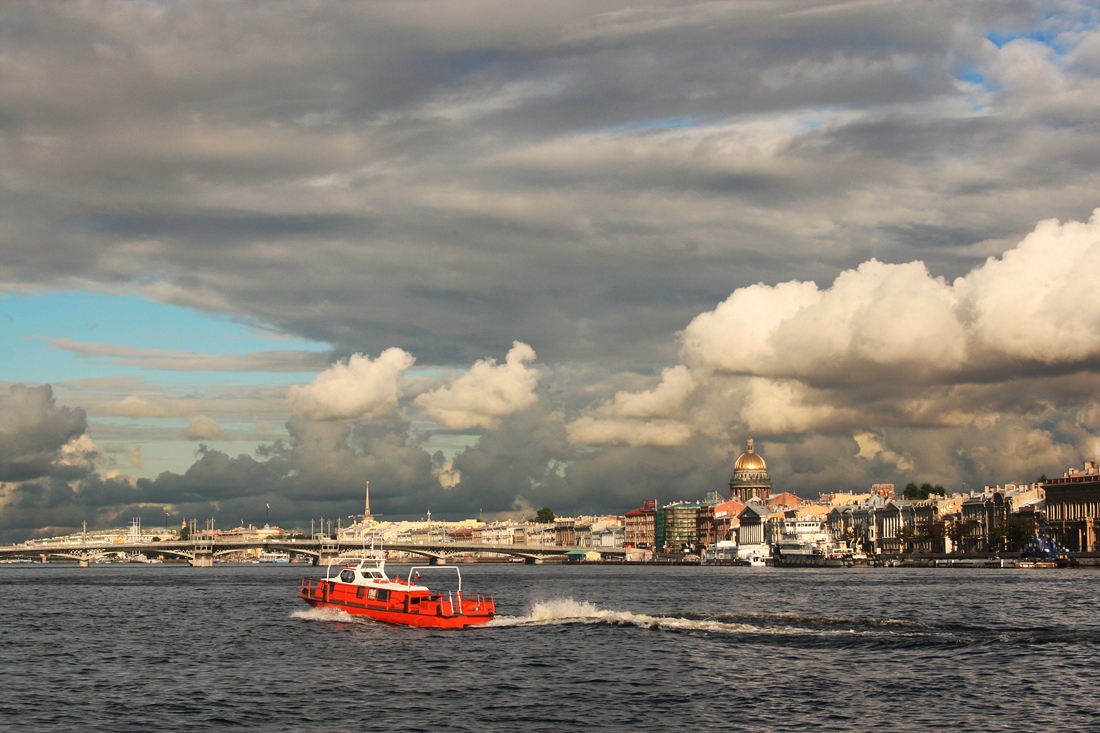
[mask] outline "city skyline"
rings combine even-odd
[[[352,3],[11,5],[0,9],[0,156],[0,531],[7,540],[164,515],[219,518],[289,525],[361,511],[363,482],[370,480],[373,511],[392,518],[530,515],[545,505],[564,513],[602,513],[724,489],[750,433],[778,490],[802,494],[928,481],[954,490],[1054,476],[1100,454],[1100,306],[1086,295],[1100,255],[1100,12],[1089,2],[839,3]]]

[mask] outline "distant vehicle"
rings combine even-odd
[[[1020,560],[1016,562],[1016,567],[1029,568],[1056,567],[1066,567],[1077,564],[1075,560],[1067,549],[1057,544],[1052,538],[1044,534],[1032,539],[1028,545],[1021,553]]]

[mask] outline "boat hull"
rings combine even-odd
[[[459,629],[486,623],[493,619],[493,615],[484,614],[480,615],[465,614],[460,616],[434,616],[375,608],[363,607],[342,603],[325,602],[307,598],[305,599],[312,607],[321,608],[337,609],[354,616],[365,616],[384,623],[399,625],[434,628]]]

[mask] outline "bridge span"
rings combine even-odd
[[[129,555],[138,553],[186,559],[193,567],[211,567],[215,557],[257,549],[268,552],[283,552],[312,558],[313,564],[320,566],[341,555],[363,550],[363,542],[325,539],[242,539],[200,535],[187,541],[173,540],[157,542],[48,542],[0,547],[0,558],[24,558],[48,562],[52,559],[76,561],[83,565],[100,558],[112,555]],[[388,552],[400,552],[425,558],[432,564],[446,564],[451,557],[480,554],[494,554],[521,558],[528,564],[541,564],[545,558],[565,555],[572,551],[592,549],[605,557],[625,558],[625,551],[617,548],[586,548],[540,545],[506,545],[475,543],[442,543],[432,544],[388,543],[383,548]]]

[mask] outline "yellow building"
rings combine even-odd
[[[746,443],[746,449],[735,462],[733,475],[730,480],[730,497],[745,503],[754,497],[765,501],[769,496],[771,489],[771,479],[767,472],[767,464],[761,455],[755,452],[753,438],[749,436]]]

